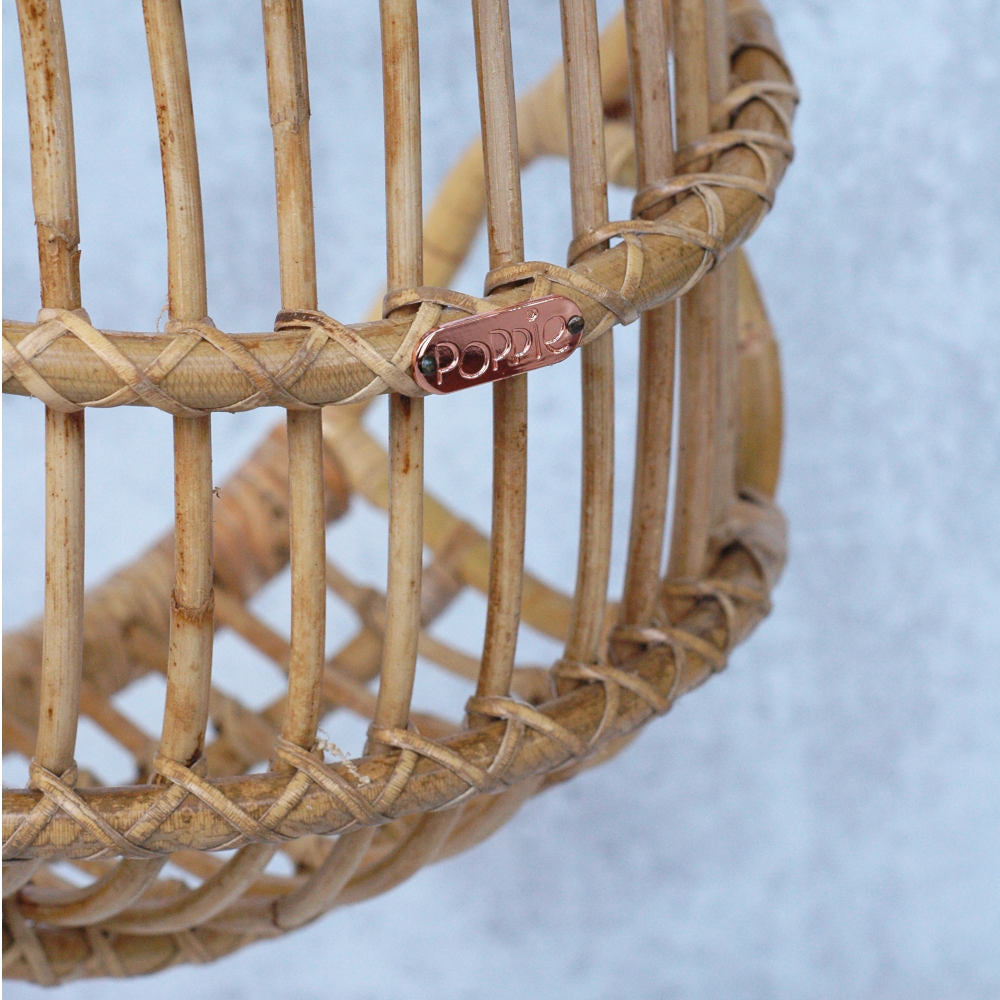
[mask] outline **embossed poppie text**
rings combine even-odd
[[[413,371],[416,382],[429,393],[448,393],[474,385],[495,381],[560,361],[573,352],[580,340],[584,325],[575,302],[563,296],[546,296],[507,309],[477,315],[442,325],[429,333],[421,340],[414,353]]]

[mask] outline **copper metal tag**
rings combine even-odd
[[[576,304],[565,296],[546,296],[506,309],[475,315],[439,326],[422,338],[414,353],[413,374],[415,382],[428,392],[442,394],[484,383],[500,380],[527,371],[547,366],[568,357],[577,346],[583,333],[584,321]]]

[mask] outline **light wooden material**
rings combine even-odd
[[[502,697],[509,693],[521,612],[527,485],[527,375],[519,375],[493,385],[493,502],[487,615],[481,667],[475,693],[479,698]],[[524,260],[520,172],[508,0],[473,0],[473,7],[486,199],[485,204],[491,269],[495,271]],[[486,718],[476,714],[470,721],[482,724]]]
[[[265,1],[263,5],[269,105],[274,151],[282,308],[288,310],[314,310],[317,306],[316,274],[309,133],[309,102],[304,19],[301,4]],[[324,485],[322,462],[322,420],[318,411],[287,411],[289,495],[290,564],[292,585],[287,708],[282,727],[282,738],[294,744],[307,745],[314,740],[319,721],[321,701],[319,694],[325,656],[326,584]],[[288,768],[281,761],[275,767]]]
[[[604,629],[612,539],[612,510],[614,463],[614,367],[612,337],[606,332],[582,349],[581,370],[582,417],[582,461],[581,510],[577,573],[565,654],[567,664],[590,664],[599,660]],[[593,0],[563,0],[561,12],[565,72],[571,194],[574,239],[608,222],[607,180],[604,141],[597,16]],[[600,250],[595,246],[579,256],[581,261]]]
[[[643,724],[725,665],[727,654],[763,617],[785,554],[784,522],[772,502],[780,466],[781,402],[777,348],[740,243],[768,208],[789,159],[794,90],[765,13],[754,0],[625,1],[623,14],[599,32],[593,0],[561,0],[562,61],[530,92],[515,101],[510,13],[504,0],[473,2],[481,135],[460,157],[427,215],[423,216],[417,2],[381,0],[386,182],[386,294],[376,320],[346,325],[323,312],[315,258],[306,27],[300,0],[263,0],[264,41],[274,153],[281,299],[273,335],[236,335],[217,330],[208,315],[200,184],[180,0],[145,0],[146,33],[160,139],[167,229],[169,320],[163,333],[114,333],[92,323],[81,306],[70,78],[58,0],[20,5],[43,306],[35,322],[4,321],[4,389],[40,398],[46,419],[46,604],[41,621],[4,637],[4,751],[29,759],[30,787],[4,791],[4,974],[45,984],[85,975],[136,975],[179,962],[209,960],[391,888],[426,864],[479,843],[546,785],[614,755]],[[579,545],[575,581],[561,592],[525,568],[528,375],[493,384],[493,527],[486,537],[424,486],[423,398],[409,371],[414,345],[437,324],[549,294],[568,295],[584,319]],[[107,581],[83,593],[84,409],[94,405],[154,405],[174,415],[175,521],[173,532]],[[624,552],[613,547],[614,343],[640,315],[640,361],[631,525]],[[567,262],[524,261],[521,170],[551,154],[569,159]],[[344,515],[352,498],[386,512],[389,556],[385,591],[364,585],[325,548],[326,524]],[[211,413],[266,405],[283,406],[287,418],[219,490],[212,482]],[[284,675],[284,692],[255,711],[213,683],[214,634],[229,628]],[[113,788],[79,754],[76,725],[82,713],[135,760],[134,780]],[[481,656],[471,655],[430,627],[470,589],[488,601]],[[146,673],[166,678],[162,726],[151,733],[111,699]],[[485,216],[490,263],[483,297],[448,288]],[[451,674],[469,695],[460,705],[412,706],[414,687],[428,661]],[[260,618],[250,599],[287,566],[292,580],[287,633]],[[551,669],[517,662],[521,622],[560,641],[563,652]],[[342,712],[370,723],[364,753],[352,761],[335,745]],[[356,405],[389,394],[388,447],[367,431]],[[354,617],[354,629],[326,653],[326,600],[338,600]],[[633,219],[608,220],[608,182],[635,189]],[[671,484],[674,398],[679,401],[677,476]],[[616,559],[625,563],[621,600],[608,589]],[[70,883],[61,865],[73,865],[86,884]]]
[[[676,320],[676,304],[669,302],[644,312],[640,320],[640,338],[638,407],[632,517],[621,616],[622,624],[648,620],[653,613],[661,570],[668,498],[673,416]],[[635,0],[625,5],[632,79],[636,188],[641,191],[658,178],[672,175],[673,141],[668,72],[668,26],[661,5],[641,4]]]

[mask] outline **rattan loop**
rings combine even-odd
[[[390,889],[423,865],[474,845],[502,824],[529,796],[619,752],[644,724],[715,673],[764,616],[787,551],[783,517],[772,502],[780,466],[781,408],[778,354],[760,296],[739,246],[766,213],[793,152],[789,129],[797,95],[758,0],[679,7],[633,2],[600,33],[592,2],[564,6],[562,59],[534,90],[515,100],[510,18],[505,0],[473,0],[480,137],[459,158],[435,203],[425,212],[420,59],[416,0],[381,0],[386,272],[355,279],[388,289],[368,322],[343,322],[320,308],[319,242],[342,257],[354,247],[316,222],[305,21],[300,0],[264,0],[264,52],[273,147],[280,298],[272,330],[233,334],[213,324],[197,146],[181,0],[144,3],[167,221],[165,329],[139,333],[98,329],[82,305],[70,73],[58,3],[20,4],[41,295],[45,307],[32,323],[3,322],[3,387],[44,402],[45,613],[4,640],[4,745],[28,762],[28,787],[4,789],[5,973],[47,984],[82,975],[135,975],[182,962],[203,962],[311,921],[325,911]],[[105,583],[86,591],[85,510],[103,490],[87,478],[85,407],[151,406],[172,415],[174,530]],[[563,449],[568,420],[580,420],[579,495],[544,511],[546,532],[579,538],[576,575],[562,587],[535,574],[528,441]],[[541,219],[520,171],[542,155],[568,159],[569,224],[558,235],[567,263],[523,259]],[[284,418],[233,476],[217,486],[210,414],[280,406]],[[547,417],[525,373],[578,347],[579,397]],[[637,400],[631,520],[625,544],[615,531],[619,492],[621,396]],[[493,401],[493,440],[480,440],[462,411],[435,397],[462,380],[495,383],[468,403]],[[483,230],[490,267],[481,296],[448,288]],[[386,514],[385,587],[371,564],[341,565],[353,546],[377,560],[382,546],[353,538]],[[92,723],[129,754],[136,771],[109,773],[90,745]],[[610,328],[642,317],[638,366],[620,365]],[[450,613],[470,621],[467,599],[487,608],[480,646],[447,636]],[[519,661],[522,626],[560,644],[556,664]],[[131,695],[143,677],[167,688],[149,717],[135,711]],[[493,508],[452,510],[432,492],[447,458],[454,497]],[[632,219],[611,221],[609,183],[635,191]],[[388,394],[386,442],[359,405],[380,393]],[[271,686],[226,646],[233,636],[272,668]],[[340,731],[344,713],[370,724],[362,751],[357,730]],[[449,684],[423,684],[438,667],[452,675]],[[359,518],[327,531],[353,504]],[[444,449],[432,422],[446,421]],[[90,882],[64,877],[73,864]],[[150,311],[164,302],[158,281]]]

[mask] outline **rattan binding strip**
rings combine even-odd
[[[83,314],[47,310],[36,324],[3,321],[3,391],[35,394],[52,409],[69,412],[82,407],[141,403],[185,417],[209,411],[240,411],[268,404],[303,409],[362,400],[381,392],[420,394],[409,373],[411,349],[428,322],[427,312],[408,319],[393,315],[381,322],[347,325],[321,313],[280,319],[277,333],[229,334],[217,329],[209,319],[171,323],[163,333],[129,333],[97,330]],[[575,301],[586,321],[585,343],[601,335],[613,322],[630,323],[641,313],[684,293],[718,260],[747,238],[766,212],[791,156],[789,125],[797,95],[773,38],[763,40],[759,10],[733,14],[734,70],[740,81],[720,107],[728,122],[721,134],[688,150],[691,157],[720,152],[712,172],[652,182],[636,195],[636,214],[656,217],[604,226],[571,247],[569,257],[575,261],[585,248],[620,236],[622,242],[567,268],[544,262],[503,266],[488,275],[486,300],[463,299],[466,307],[482,311],[508,306],[532,295],[530,282],[542,275]],[[459,318],[448,290],[416,288],[394,301],[447,303],[435,322]],[[626,176],[635,169],[612,151],[609,160]],[[545,99],[566,102],[563,90],[538,89]]]

